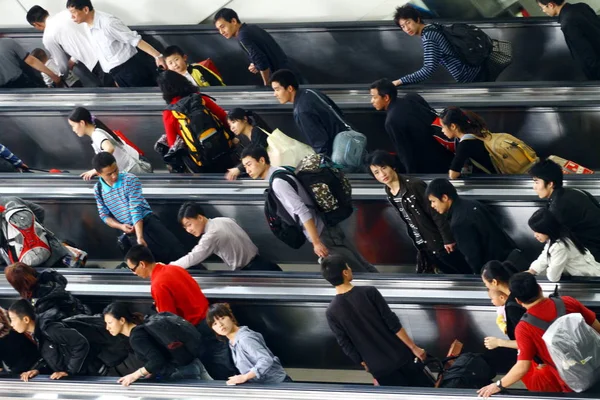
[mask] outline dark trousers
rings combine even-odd
[[[182,243],[165,227],[157,216],[152,213],[143,218],[143,231],[144,239],[157,262],[166,263],[177,260],[187,253]],[[131,243],[137,243],[135,234],[129,236]]]
[[[362,257],[362,256],[356,249],[353,243],[348,240],[339,225],[334,227],[324,227],[324,228],[320,235],[320,239],[328,250],[330,254],[337,254],[343,257],[354,272],[379,272],[376,268]]]
[[[142,56],[140,53],[138,53],[122,64],[114,68],[110,72],[110,74],[119,87],[152,87],[157,86],[155,72]]]
[[[250,263],[240,270],[247,271],[282,271],[282,269],[276,264],[270,261],[263,258],[258,254]]]
[[[433,387],[433,384],[430,379],[426,376],[422,366],[422,364],[416,364],[411,361],[397,370],[390,373],[375,377],[380,386],[394,386],[417,387]]]
[[[0,158],[0,171],[1,173],[10,172],[18,172],[18,169],[9,161],[3,158]]]
[[[444,249],[437,251],[431,253],[433,257],[435,263],[439,270],[445,274],[474,274],[461,252],[456,248],[453,252],[447,253]]]
[[[29,78],[28,78],[26,74],[22,73],[18,78],[11,81],[2,86],[2,88],[35,88],[42,87],[39,85],[34,81]]]
[[[215,380],[228,380],[229,377],[240,374],[234,364],[229,346],[225,340],[219,340],[212,328],[208,326],[206,320],[203,320],[195,327],[202,336],[203,352],[200,360],[205,367],[210,376]]]

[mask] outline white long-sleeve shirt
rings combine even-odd
[[[572,276],[600,276],[600,263],[597,262],[592,254],[586,249],[586,254],[581,254],[574,244],[567,238],[568,248],[562,238],[551,245],[547,242],[540,256],[531,264],[530,269],[534,271],[538,274],[546,273],[548,280],[555,282],[559,281],[563,272]]]
[[[258,254],[258,249],[247,234],[234,220],[224,217],[208,219],[204,232],[201,236],[197,245],[186,255],[177,260],[170,263],[187,269],[202,262],[211,255],[214,254],[221,258],[232,270],[240,269],[248,265]]]
[[[103,71],[107,74],[114,68],[123,64],[131,58],[137,53],[137,46],[142,39],[141,35],[127,27],[124,22],[110,14],[99,11],[95,11],[94,18],[92,25],[84,24],[90,35],[92,44]]]
[[[69,58],[67,54],[76,61],[82,62],[91,72],[98,62],[98,58],[93,49],[88,32],[84,26],[76,23],[71,19],[71,14],[67,9],[47,18],[46,25],[43,35],[43,42],[44,46],[49,52],[50,58],[55,61],[61,75],[66,75],[68,71],[68,64]]]

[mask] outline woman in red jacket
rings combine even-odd
[[[223,125],[230,138],[234,137],[230,132],[226,111],[217,105],[210,97],[198,92],[198,88],[190,83],[185,77],[173,71],[166,71],[160,73],[158,79],[158,84],[164,99],[167,104],[172,105],[189,96],[195,94],[200,94],[206,107]],[[170,149],[176,142],[178,136],[181,136],[181,125],[171,110],[167,109],[163,111],[163,122],[165,129],[167,143]],[[234,160],[226,163],[219,162],[218,165],[211,165],[210,170],[200,167],[207,172],[221,172],[220,169],[224,172],[235,165]],[[232,164],[226,166],[225,164]]]

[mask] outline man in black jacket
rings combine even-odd
[[[426,186],[425,182],[417,178],[404,176],[397,173],[395,158],[385,151],[379,150],[369,154],[367,161],[371,175],[381,183],[385,185],[386,194],[391,205],[395,208],[406,225],[409,236],[420,253],[419,258],[418,268],[422,266],[423,257],[432,261],[439,270],[445,273],[459,273],[470,274],[471,270],[460,252],[456,248],[456,244],[447,219],[432,209],[429,201],[425,195]]]
[[[107,375],[109,367],[117,366],[129,356],[129,347],[127,338],[112,337],[105,328],[104,320],[99,316],[77,316],[59,322],[52,315],[36,316],[33,306],[26,300],[22,299],[10,305],[9,314],[12,328],[18,333],[27,334],[34,338],[44,362],[39,364],[34,369],[21,373],[21,379],[27,381],[39,374],[39,367],[45,363],[53,372],[49,378],[53,380],[75,375]]]
[[[237,13],[233,10],[228,8],[222,8],[215,14],[214,21],[219,33],[227,39],[235,37],[239,40],[240,45],[249,58],[250,62],[248,70],[254,74],[260,73],[265,87],[269,84],[270,78],[273,73],[281,69],[292,69],[300,81],[302,81],[300,74],[293,66],[287,56],[271,35],[261,28],[252,24],[241,23]]]
[[[589,193],[576,188],[563,188],[563,172],[559,165],[549,160],[543,160],[532,167],[530,171],[534,182],[533,188],[540,198],[548,200],[548,207],[560,223],[566,226],[594,256],[596,260],[600,261],[600,203]]]
[[[372,83],[370,91],[372,105],[377,111],[386,110],[385,128],[393,144],[395,152],[403,167],[405,173],[447,173],[453,157],[452,153],[435,140],[433,123],[436,117],[435,113],[426,101],[419,95],[415,93],[410,93],[398,99],[397,88],[393,83],[385,78]]]
[[[281,104],[293,103],[293,113],[296,124],[310,146],[318,153],[331,156],[334,137],[340,132],[345,131],[350,127],[344,121],[343,113],[335,103],[327,96],[319,91],[310,89],[300,89],[298,79],[292,71],[284,69],[276,72],[271,78],[271,84],[275,96]]]
[[[523,267],[518,259],[520,252],[514,242],[503,230],[485,207],[475,200],[464,199],[459,196],[454,186],[446,179],[439,178],[431,181],[427,187],[426,194],[433,208],[440,214],[447,214],[450,222],[450,227],[457,243],[457,247],[465,257],[474,274],[479,275],[484,264],[491,260],[506,260],[510,258],[519,267]]]
[[[356,364],[360,365],[376,379],[381,386],[432,387],[431,383],[426,377],[421,365],[413,361],[415,357],[425,361],[426,351],[415,344],[401,324],[399,319],[376,288],[371,286],[362,286],[354,287],[351,283],[353,278],[352,271],[342,256],[330,255],[323,260],[321,264],[323,277],[335,287],[336,295],[327,308],[326,315],[328,323],[344,353]]]
[[[566,42],[573,58],[583,71],[588,80],[600,80],[600,19],[589,5],[584,3],[569,4],[564,0],[538,0],[538,3],[544,13],[551,17],[558,17]]]

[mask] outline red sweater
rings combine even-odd
[[[151,293],[156,305],[157,312],[170,312],[183,318],[194,325],[196,325],[204,320],[207,314],[209,304],[199,285],[189,273],[184,269],[180,267],[171,265],[166,265],[157,263],[151,274]]]
[[[178,135],[180,135],[180,125],[176,118],[172,114],[171,110],[163,110],[163,123],[165,128],[166,136],[169,147],[173,147]],[[207,96],[202,95],[208,110],[218,117],[225,126],[228,127],[227,112]],[[173,99],[170,104],[174,104],[183,97],[179,96]]]

